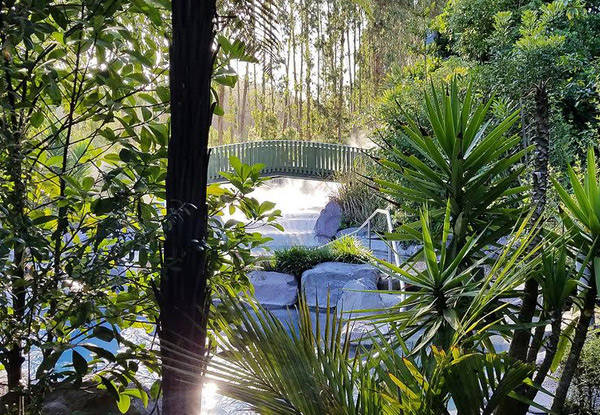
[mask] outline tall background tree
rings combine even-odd
[[[435,2],[423,2],[379,0],[355,1],[276,0],[272,3],[278,7],[271,23],[280,36],[280,49],[266,60],[269,68],[265,71],[257,64],[239,70],[244,81],[237,84],[233,91],[226,91],[223,100],[231,104],[229,110],[235,116],[216,117],[210,145],[251,140],[295,139],[345,143],[363,141],[374,123],[375,107],[388,82],[388,76],[393,69],[412,63],[422,55],[427,21],[440,10]],[[251,36],[259,39],[262,35],[259,26]],[[389,42],[389,33],[394,33],[395,42]]]

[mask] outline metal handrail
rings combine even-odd
[[[376,209],[357,229],[345,235],[345,236],[349,236],[357,234],[366,227],[367,231],[368,248],[371,250],[371,236],[372,232],[371,221],[379,214],[386,216],[386,223],[389,233],[393,232],[393,226],[390,211],[386,209]],[[398,251],[397,241],[389,241],[391,245],[386,242],[388,249],[388,262],[392,263],[392,255],[394,258],[394,262],[397,267],[401,267],[401,260]],[[400,283],[401,291],[404,291],[405,285],[403,281],[399,279]],[[392,281],[388,280],[388,289],[392,291]],[[402,299],[404,299],[404,294],[402,294]]]

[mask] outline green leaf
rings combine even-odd
[[[53,370],[55,366],[63,352],[63,350],[55,350],[51,354],[44,358],[37,371],[36,374],[37,379],[41,379],[49,372]]]
[[[34,112],[31,117],[30,120],[31,125],[36,128],[40,126],[43,122],[45,118],[44,114],[41,112]]]
[[[107,378],[103,376],[100,376],[101,382],[101,384],[115,400],[115,401],[119,402],[120,400],[120,395],[117,388],[113,382]]]
[[[118,408],[121,413],[124,414],[129,410],[131,402],[130,396],[126,394],[120,394],[117,403]]]
[[[157,400],[159,397],[161,390],[161,381],[159,380],[155,380],[151,386],[150,391],[150,396],[153,400]]]
[[[83,377],[87,373],[88,369],[88,365],[86,360],[80,353],[73,349],[72,354],[72,363],[75,370],[78,374],[78,375]]]
[[[98,326],[94,328],[93,332],[93,336],[103,341],[107,342],[111,342],[115,337],[114,331],[111,329],[107,327],[103,326]]]
[[[148,406],[148,395],[144,390],[140,389],[127,389],[121,393],[121,397],[123,395],[134,397],[141,400],[145,408]]]
[[[81,346],[94,353],[99,357],[108,360],[109,362],[113,362],[115,361],[115,357],[113,353],[101,347],[95,345],[89,344],[82,344]]]
[[[170,99],[170,94],[169,89],[163,86],[158,86],[156,90],[156,92],[160,100],[164,103],[168,103]]]
[[[48,222],[59,219],[58,218],[58,217],[54,215],[46,215],[38,217],[34,219],[33,219],[32,223],[37,226],[42,225]]]
[[[593,261],[596,287],[600,287],[600,257],[594,257]]]
[[[116,197],[108,197],[110,198],[99,199],[95,200],[92,204],[91,208],[93,213],[97,215],[103,215],[108,214],[119,208],[121,203],[121,199]]]

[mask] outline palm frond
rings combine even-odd
[[[298,312],[298,326],[283,323],[267,310],[248,298],[242,301],[234,294],[230,293],[222,297],[221,311],[217,311],[213,329],[219,348],[208,369],[208,377],[214,379],[223,395],[245,402],[255,411],[261,414],[308,414],[312,415],[329,414],[382,414],[384,404],[358,354],[352,358],[350,353],[349,331],[344,330],[346,321],[342,319],[327,306],[324,310],[324,317],[317,310],[314,324],[307,303],[301,299],[297,310],[290,310],[290,314]]]

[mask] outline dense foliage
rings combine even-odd
[[[1,399],[13,409],[16,401],[22,398],[35,409],[55,382],[78,384],[95,367],[105,385],[112,385],[112,375],[131,380],[140,361],[156,367],[147,352],[121,338],[119,330],[132,326],[143,328],[153,319],[152,290],[158,259],[161,207],[159,203],[163,185],[168,128],[164,122],[168,96],[166,87],[166,44],[162,37],[164,8],[142,2],[77,2],[68,4],[34,1],[4,2],[0,10],[3,53],[0,60],[2,70],[0,139],[2,143],[0,170],[2,278],[0,362],[7,372],[9,393]],[[116,356],[97,345],[97,340],[122,343],[127,352]],[[23,372],[25,355],[37,354],[41,363],[36,373]],[[132,30],[137,26],[147,26],[147,31]]]
[[[215,378],[223,394],[243,401],[262,414],[448,414],[525,415],[552,374],[557,380],[550,411],[562,413],[569,398],[582,397],[578,411],[594,410],[596,341],[587,334],[594,318],[600,272],[600,179],[598,169],[600,5],[596,0],[516,1],[452,0],[445,3],[383,0],[339,1],[298,0],[177,2],[178,18],[199,17],[204,25],[171,25],[171,2],[164,0],[86,0],[72,1],[10,0],[0,2],[0,370],[7,378],[0,397],[0,413],[40,414],[47,395],[56,390],[96,386],[112,396],[119,410],[126,413],[134,397],[144,404],[167,395],[166,415],[196,414],[204,376]],[[322,248],[294,248],[276,252],[272,269],[296,275],[324,261],[368,262],[412,287],[395,306],[356,322],[330,312],[316,322],[302,299],[299,305],[299,327],[288,327],[239,292],[248,292],[247,270],[260,264],[252,251],[269,240],[254,230],[257,225],[275,226],[280,213],[273,204],[252,198],[251,191],[262,184],[261,165],[250,166],[233,157],[225,185],[205,186],[208,138],[217,144],[248,139],[293,138],[351,142],[366,125],[375,103],[379,105],[376,164],[346,178],[337,195],[348,224],[359,225],[377,206],[394,205],[399,224],[389,240],[418,240],[424,248],[401,266],[377,260],[353,238],[343,237]],[[154,337],[149,346],[129,340],[132,330]],[[369,333],[358,346],[351,336],[357,322]],[[149,388],[140,381],[142,370],[159,379]],[[188,44],[180,34],[193,33],[203,42]],[[511,345],[508,354],[497,351],[498,342]],[[211,307],[214,294],[221,295],[220,307]],[[212,114],[219,116],[209,135]],[[184,13],[194,3],[196,15]]]
[[[273,254],[273,260],[262,265],[265,269],[294,275],[299,282],[303,273],[321,263],[328,262],[360,263],[368,261],[372,253],[367,249],[358,241],[356,237],[348,236],[344,236],[333,241],[327,245],[318,247],[313,247],[295,246],[280,250],[276,250]]]
[[[152,372],[161,372],[155,352],[122,336],[129,328],[155,333],[159,317],[156,296],[163,265],[163,232],[176,218],[165,213],[165,181],[169,133],[168,44],[170,1],[82,1],[78,2],[10,1],[0,5],[1,48],[0,115],[0,224],[0,367],[7,376],[0,403],[0,411],[11,413],[22,407],[30,414],[40,410],[47,392],[60,388],[79,388],[84,380],[100,385],[114,396],[122,411],[126,411],[133,396],[147,402],[147,391],[136,378],[142,363]],[[265,241],[260,235],[246,231],[246,223],[213,221],[207,240],[214,245],[208,264],[215,284],[245,285],[244,267],[252,261],[248,249]],[[260,166],[239,165],[228,177],[233,188],[212,187],[206,191],[211,216],[222,215],[224,211],[240,211],[247,222],[271,222],[278,216],[271,203],[262,204],[245,195],[263,180],[258,178]],[[228,61],[251,59],[242,43],[221,37],[214,72],[214,84],[235,82]],[[154,399],[160,389],[152,388]]]

